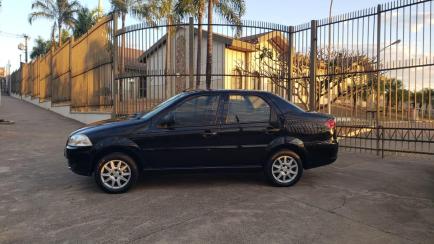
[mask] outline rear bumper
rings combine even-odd
[[[90,147],[82,148],[66,147],[65,150],[64,154],[68,161],[68,166],[70,170],[77,174],[81,175],[90,176],[92,173],[93,161],[92,150]]]
[[[304,166],[307,169],[314,168],[330,164],[336,161],[339,147],[337,142],[335,141],[331,141],[333,142],[322,142],[310,143],[306,144],[305,142],[305,146],[307,153],[306,162]]]

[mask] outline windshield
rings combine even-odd
[[[152,117],[156,114],[178,101],[180,99],[187,95],[186,93],[180,93],[176,95],[163,102],[156,106],[150,111],[141,117],[143,119],[148,119]]]

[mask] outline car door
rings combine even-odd
[[[198,95],[186,99],[178,105],[156,118],[151,127],[146,133],[145,138],[141,146],[145,157],[153,168],[182,168],[215,166],[217,163],[214,156],[216,152],[212,150],[217,146],[218,142],[216,137],[220,126],[217,123],[220,95]],[[172,124],[163,124],[168,121],[168,117]]]
[[[262,164],[266,154],[266,148],[271,142],[280,132],[279,126],[274,121],[275,113],[266,99],[258,95],[242,94],[229,94],[225,99],[225,106],[224,113],[220,135],[222,142],[226,145],[230,152],[231,158],[231,163],[235,165],[253,165]]]

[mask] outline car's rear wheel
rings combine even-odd
[[[125,154],[121,153],[111,153],[101,158],[98,162],[96,166],[95,173],[95,179],[100,188],[105,191],[109,193],[122,193],[128,191],[136,182],[138,177],[138,173],[137,166],[135,162],[132,158]]]
[[[299,156],[294,152],[290,150],[281,150],[271,156],[269,160],[265,166],[265,173],[268,179],[272,185],[279,186],[291,186],[298,182],[301,177],[303,173],[303,169],[301,160]]]

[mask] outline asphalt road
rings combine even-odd
[[[378,159],[374,155],[343,152],[335,164],[305,172],[304,176],[296,186],[289,188],[268,187],[261,173],[245,172],[170,174],[158,174],[146,175],[132,191],[121,195],[110,195],[101,192],[94,183],[92,178],[75,175],[66,168],[63,150],[67,134],[83,125],[16,99],[4,97],[0,112],[0,119],[15,120],[14,125],[0,125],[0,243],[94,242],[185,243],[434,243],[434,162],[423,159],[399,158]]]

